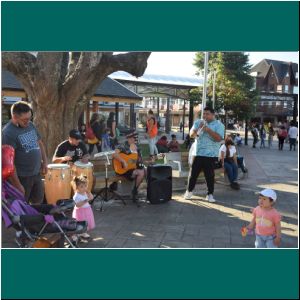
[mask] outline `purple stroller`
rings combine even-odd
[[[64,247],[65,242],[69,247],[76,248],[77,244],[73,244],[69,236],[86,232],[87,228],[87,222],[81,220],[80,222],[66,216],[65,212],[73,208],[75,202],[71,199],[65,199],[57,201],[56,205],[43,204],[35,205],[30,205],[26,203],[23,195],[14,187],[6,181],[3,181],[2,186],[2,217],[6,227],[13,227],[16,231],[16,243],[21,248],[28,248],[32,246],[35,241],[47,234],[60,234],[59,247]]]

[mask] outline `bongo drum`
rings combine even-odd
[[[91,192],[93,183],[93,165],[91,162],[85,163],[79,162],[81,161],[77,161],[74,163],[73,170],[73,176],[78,176],[82,175],[87,176],[88,182],[88,191]]]
[[[65,164],[48,164],[48,171],[45,177],[45,193],[46,199],[48,204],[56,204],[57,200],[62,199],[70,199],[71,193],[71,170],[69,165]]]

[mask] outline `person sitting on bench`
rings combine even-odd
[[[120,170],[116,169],[116,165],[114,165],[116,174],[124,176],[127,180],[134,180],[134,186],[132,192],[132,199],[135,203],[139,187],[146,175],[146,171],[144,166],[142,162],[142,157],[141,152],[137,145],[137,132],[131,132],[126,136],[127,140],[124,144],[118,145],[113,156],[113,158],[121,163]]]

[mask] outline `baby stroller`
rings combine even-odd
[[[3,181],[2,190],[2,217],[6,227],[13,227],[16,231],[16,243],[21,248],[40,248],[51,247],[50,243],[46,246],[44,246],[46,241],[50,240],[49,235],[53,240],[55,236],[56,244],[55,248],[60,248],[64,247],[65,243],[72,248],[77,248],[77,244],[73,243],[70,238],[71,235],[83,233],[87,231],[87,221],[79,222],[74,219],[66,217],[65,212],[73,208],[74,206],[74,201],[69,199],[57,201],[56,205],[41,204],[37,205],[30,205],[26,203],[24,197],[16,188],[6,181]]]

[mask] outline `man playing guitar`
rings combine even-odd
[[[123,176],[129,180],[136,180],[132,191],[132,197],[134,202],[136,202],[136,199],[138,188],[142,182],[146,175],[146,171],[142,163],[142,159],[141,152],[137,145],[137,132],[132,132],[126,136],[127,140],[124,144],[117,146],[114,154],[113,155],[113,162],[114,168],[116,173]]]

